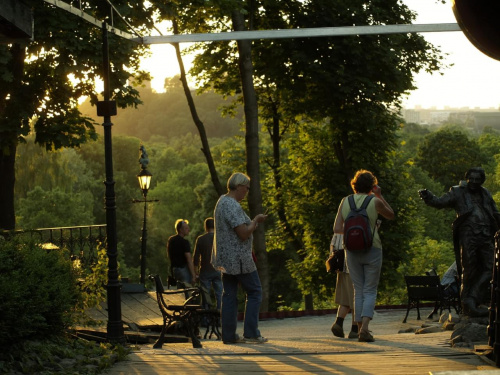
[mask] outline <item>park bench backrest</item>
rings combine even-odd
[[[155,276],[150,276],[150,279],[154,280],[156,289],[157,292],[162,293],[165,291],[161,278],[159,275],[153,275]]]
[[[411,299],[417,299],[421,301],[430,301],[434,302],[441,299],[441,287],[440,280],[439,276],[405,276],[405,282],[406,280],[408,294]]]

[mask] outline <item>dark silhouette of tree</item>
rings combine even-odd
[[[34,22],[34,40],[26,44],[17,43],[0,46],[0,213],[0,229],[15,229],[14,196],[15,174],[15,158],[17,146],[31,131],[36,134],[35,142],[49,150],[65,147],[76,147],[90,139],[95,139],[96,135],[93,122],[81,114],[77,107],[77,101],[82,96],[89,96],[92,104],[96,104],[98,97],[94,81],[102,76],[102,43],[101,30],[75,15],[66,12],[43,1],[33,1],[32,5]],[[110,56],[112,67],[110,83],[114,98],[119,107],[134,106],[140,103],[137,90],[132,86],[150,77],[139,69],[139,62],[145,47],[116,36],[110,36]],[[114,4],[131,25],[138,28],[151,26],[152,9],[146,9],[140,1],[114,0]],[[83,11],[103,20],[108,19],[110,7],[85,2],[81,5]],[[114,25],[126,31],[128,26],[115,14]]]

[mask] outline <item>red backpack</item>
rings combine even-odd
[[[374,230],[371,230],[368,214],[366,209],[371,200],[374,196],[369,194],[364,200],[362,205],[358,208],[356,207],[353,195],[349,195],[348,199],[350,211],[344,221],[344,233],[343,240],[344,248],[350,251],[358,251],[370,249],[372,247]]]

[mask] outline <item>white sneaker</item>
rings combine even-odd
[[[242,344],[247,342],[248,340],[242,337],[241,337],[237,334],[235,334],[235,338],[234,341],[223,341],[224,344]]]
[[[268,339],[262,336],[258,336],[260,337],[250,338],[243,338],[245,339],[247,343],[264,343],[268,342]]]

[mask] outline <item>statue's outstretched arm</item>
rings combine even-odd
[[[428,189],[423,189],[418,191],[420,197],[424,202],[425,204],[439,209],[444,208],[450,207],[454,207],[456,198],[456,197],[452,187],[449,192],[438,198]]]

